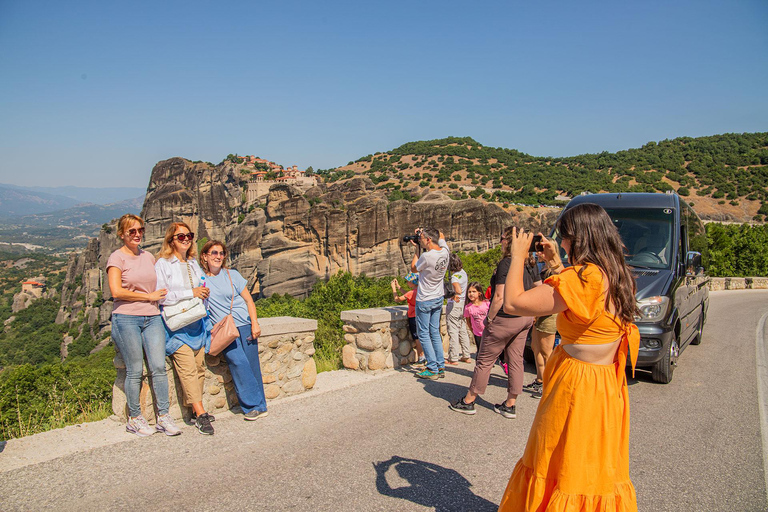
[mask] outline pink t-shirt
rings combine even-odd
[[[141,250],[138,256],[127,254],[120,249],[111,253],[106,266],[107,272],[110,267],[115,267],[121,270],[121,282],[124,289],[134,292],[145,293],[153,293],[156,289],[157,279],[154,266],[155,258],[148,252]],[[113,313],[137,316],[152,316],[161,314],[156,302],[142,301],[127,301],[114,299]]]
[[[490,305],[490,300],[484,300],[478,305],[468,302],[464,310],[464,317],[470,319],[473,334],[477,336],[482,336],[484,329],[484,321],[487,316]]]

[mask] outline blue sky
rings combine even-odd
[[[469,135],[485,145],[516,149],[538,156],[565,156],[638,147],[651,140],[732,132],[768,131],[768,1],[504,1],[468,2],[236,1],[135,2],[0,0],[0,182],[22,185],[145,186],[154,163],[175,156],[218,163],[229,153],[255,154],[289,166],[331,168],[376,151],[386,151],[409,141]]]

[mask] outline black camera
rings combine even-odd
[[[412,241],[418,244],[422,231],[421,229],[417,229],[416,234],[411,235],[407,235],[402,238],[402,241],[405,243]]]

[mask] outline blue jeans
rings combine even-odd
[[[442,339],[440,333],[440,320],[443,303],[443,298],[437,298],[432,300],[421,302],[417,301],[415,306],[417,327],[419,339],[425,355],[427,368],[434,373],[437,373],[439,369],[443,369],[445,364]]]
[[[260,368],[260,362],[257,339],[247,340],[251,333],[250,325],[238,326],[239,336],[227,347],[222,352],[229,366],[239,403],[244,413],[256,410],[263,412],[267,410],[266,402]]]
[[[166,337],[164,324],[160,315],[146,316],[139,316],[120,314],[113,314],[111,336],[125,363],[126,368],[125,391],[130,416],[135,417],[141,415],[140,394],[144,355],[146,355],[148,369],[159,415],[169,414],[169,389],[166,371],[166,362],[165,345]]]

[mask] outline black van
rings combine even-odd
[[[641,337],[637,366],[651,369],[654,382],[670,383],[680,353],[690,344],[696,345],[701,342],[709,301],[709,280],[704,270],[708,261],[706,235],[703,224],[691,207],[676,194],[646,193],[583,194],[571,200],[563,211],[582,203],[594,203],[605,209],[618,229],[625,246],[626,260],[638,282],[636,296],[641,315],[636,321]]]

